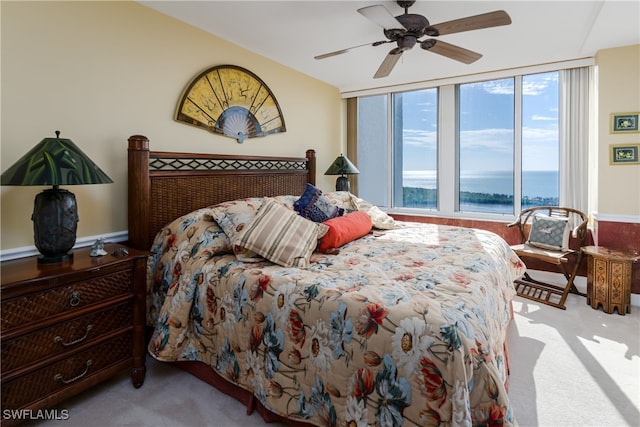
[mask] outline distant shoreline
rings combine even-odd
[[[436,189],[430,189],[414,187],[403,187],[403,207],[422,208],[432,208],[437,206],[437,193]],[[477,204],[496,205],[513,206],[514,202],[514,195],[481,193],[477,192],[469,192],[461,191],[460,204]],[[558,197],[524,197],[522,201],[522,207],[537,206],[558,206]]]

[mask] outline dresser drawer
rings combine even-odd
[[[98,374],[102,370],[123,361],[130,361],[132,349],[132,334],[128,332],[111,340],[56,363],[42,368],[2,384],[2,409],[19,409],[48,395],[60,392],[82,382],[91,382],[93,376]]]
[[[1,323],[2,331],[38,321],[60,313],[76,310],[98,302],[127,293],[133,294],[131,287],[133,273],[131,269],[127,269],[104,274],[96,275],[85,280],[54,288],[41,292],[3,301],[1,309]]]
[[[59,354],[66,351],[74,349],[81,345],[94,341],[101,336],[109,332],[132,325],[132,318],[131,301],[126,301],[115,306],[69,321],[62,323],[28,334],[2,342],[2,369],[4,373]]]

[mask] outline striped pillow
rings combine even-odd
[[[250,250],[277,264],[287,267],[297,267],[304,268],[308,267],[310,257],[317,245],[318,241],[328,230],[327,226],[303,218],[269,198],[264,198],[262,204],[255,217],[234,239],[233,244]]]

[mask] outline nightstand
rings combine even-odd
[[[133,386],[137,388],[143,384],[145,373],[145,315],[146,303],[145,276],[147,253],[115,244],[108,244],[104,246],[108,254],[100,257],[89,257],[90,248],[74,250],[73,261],[59,264],[37,264],[37,257],[32,257],[2,262],[0,272],[1,336],[2,371],[0,376],[2,417],[3,425],[14,423],[32,411],[49,408],[74,395],[111,377],[123,369],[130,369]],[[125,248],[128,253],[114,253],[117,248]]]
[[[634,251],[614,250],[599,246],[586,246],[581,249],[588,256],[587,283],[587,303],[597,310],[601,304],[604,312],[610,314],[617,308],[618,314],[623,315],[630,312],[630,300],[632,273],[632,264],[640,258],[640,254]]]

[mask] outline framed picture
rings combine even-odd
[[[631,164],[640,164],[640,159],[639,154],[640,148],[640,144],[629,144],[625,145],[610,145],[610,164],[614,165]]]
[[[634,112],[636,113],[615,113],[611,114],[611,120],[610,133],[635,133],[639,132],[638,120],[640,113]]]

